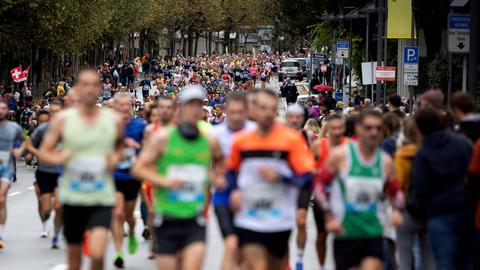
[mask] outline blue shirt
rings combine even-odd
[[[244,125],[242,129],[236,131],[232,130],[228,127],[226,120],[221,124],[214,127],[213,131],[213,135],[218,139],[222,153],[225,158],[229,158],[231,146],[235,133],[242,131],[254,130],[257,126],[255,122],[249,121],[247,120]],[[214,205],[228,206],[229,202],[229,197],[232,190],[231,186],[227,185],[224,190],[215,190],[213,195],[213,199],[212,201]]]
[[[116,170],[113,175],[116,181],[123,181],[134,180],[133,176],[131,175],[130,170],[134,163],[139,150],[133,149],[134,148],[124,147],[124,158],[117,165]],[[137,118],[131,118],[125,127],[124,132],[124,138],[130,138],[134,140],[139,143],[142,143],[144,131],[147,125],[145,121]]]

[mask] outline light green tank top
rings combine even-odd
[[[65,167],[64,173],[59,181],[59,197],[62,204],[77,206],[113,206],[115,203],[115,188],[111,173],[106,170],[107,156],[115,151],[115,144],[117,136],[117,128],[113,116],[113,112],[108,109],[102,109],[95,123],[91,124],[86,122],[79,114],[77,109],[71,108],[66,111],[67,119],[64,126],[62,141],[64,149],[71,151],[72,157]]]

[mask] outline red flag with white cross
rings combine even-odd
[[[23,73],[21,65],[11,70],[10,73],[12,78],[16,83],[21,82],[26,80],[25,74]]]

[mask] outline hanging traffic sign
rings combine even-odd
[[[404,73],[404,85],[409,86],[418,86],[418,73]]]
[[[327,71],[327,65],[326,64],[322,64],[321,67],[321,73],[326,73]]]
[[[448,51],[454,53],[469,53],[470,41],[470,15],[455,15],[449,14],[448,35]]]
[[[349,56],[349,42],[347,41],[337,41],[336,44],[336,57],[339,58],[348,58]]]
[[[375,72],[375,76],[377,81],[395,81],[396,79],[396,67],[378,67],[377,65]]]

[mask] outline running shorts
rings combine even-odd
[[[135,200],[138,196],[139,192],[141,188],[141,182],[136,180],[115,180],[116,191],[123,194],[124,196],[125,201],[130,201]]]
[[[357,267],[361,264],[362,260],[368,257],[372,257],[377,258],[383,261],[384,260],[383,245],[383,238],[379,237],[375,238],[353,239],[334,239],[334,256],[337,270],[345,270]]]
[[[235,228],[235,230],[239,239],[239,246],[242,247],[249,244],[258,244],[266,248],[268,252],[272,255],[277,258],[284,258],[287,253],[291,231],[287,231],[268,233],[262,233],[249,230],[241,228]]]
[[[215,214],[217,217],[219,225],[222,235],[224,238],[228,236],[236,234],[235,233],[235,231],[233,223],[233,214],[229,207],[226,205],[216,205],[214,206]]]
[[[68,244],[80,244],[83,238],[84,234],[87,229],[91,229],[97,227],[101,227],[109,230],[110,228],[112,216],[112,207],[98,206],[76,206],[64,205],[63,208],[64,234],[66,240]]]
[[[311,186],[310,185],[306,187],[302,187],[300,190],[297,203],[297,209],[308,209],[309,204],[311,200],[311,196],[312,192],[311,190]]]
[[[9,167],[0,167],[0,183],[1,181],[9,183],[12,181],[13,181],[13,174]]]
[[[37,170],[35,174],[36,181],[40,191],[40,194],[51,193],[53,193],[55,188],[57,188],[58,184],[58,182],[59,174],[55,173],[45,172]]]
[[[173,255],[180,251],[189,245],[198,242],[205,243],[206,239],[206,230],[204,217],[200,217],[191,219],[166,219],[160,216],[156,216],[154,219],[155,235],[157,242],[156,254],[164,254]]]

